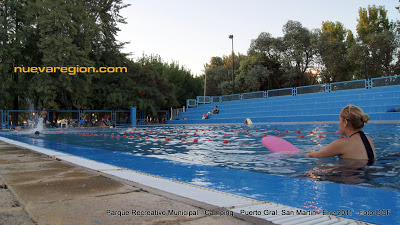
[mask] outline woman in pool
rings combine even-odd
[[[326,157],[339,156],[340,158],[357,159],[367,159],[370,161],[375,161],[376,155],[375,151],[374,144],[371,138],[365,135],[362,131],[364,124],[369,120],[369,116],[364,113],[362,109],[356,106],[352,105],[348,105],[341,110],[339,118],[339,134],[349,136],[345,139],[341,139],[334,141],[320,151],[309,153],[305,156],[312,157]]]

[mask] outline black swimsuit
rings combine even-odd
[[[359,131],[355,133],[350,136],[350,137],[354,135],[355,134],[359,133],[366,150],[368,157],[369,162],[371,162],[375,161],[374,153],[369,141],[366,136],[362,131]]]

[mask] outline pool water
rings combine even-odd
[[[364,129],[365,133],[373,138],[378,161],[373,165],[369,166],[363,161],[339,159],[335,157],[329,158],[309,158],[304,156],[304,152],[318,150],[342,136],[337,132],[337,124],[319,124],[309,125],[264,125],[242,126],[192,126],[156,127],[141,127],[136,130],[128,129],[88,129],[50,130],[41,135],[33,136],[35,139],[53,141],[113,151],[159,158],[181,162],[205,165],[278,175],[362,185],[396,190],[400,191],[400,124],[368,124]],[[261,144],[264,134],[283,138],[299,148],[302,152],[294,155],[272,153]],[[32,137],[32,135],[22,133],[21,136]],[[225,139],[229,143],[222,143]],[[196,144],[193,139],[199,140]]]
[[[351,209],[355,212],[358,208],[378,210],[384,207],[390,208],[397,213],[393,218],[369,217],[353,215],[348,218],[384,224],[394,218],[400,218],[398,203],[400,199],[400,124],[389,123],[385,124],[365,124],[364,132],[374,140],[377,157],[376,164],[367,166],[365,161],[339,159],[335,157],[327,158],[308,158],[304,156],[305,152],[318,150],[340,137],[337,124],[278,124],[242,126],[237,125],[140,127],[133,129],[84,128],[76,129],[51,129],[38,136],[29,132],[0,132],[1,136],[42,147],[49,148],[79,156],[171,179],[254,198],[317,211],[324,209],[336,210],[341,209]],[[260,143],[264,135],[280,136],[303,151],[295,154],[286,154],[272,153]],[[288,193],[287,197],[282,197],[282,192]],[[370,195],[375,196],[372,201]]]

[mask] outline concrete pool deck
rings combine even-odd
[[[210,215],[210,212],[219,211],[226,211],[226,209],[176,195],[117,177],[86,168],[24,148],[16,146],[0,141],[0,224],[189,224],[274,224],[265,220],[236,213],[232,216],[226,215]],[[149,212],[155,214],[172,210],[178,214],[166,215],[132,215],[133,210]]]
[[[29,139],[29,144],[2,137],[0,137],[0,225],[5,224],[268,224],[301,225],[320,224],[341,224],[358,225],[367,223],[330,215],[322,214],[273,202],[259,200],[252,198],[248,198],[195,185],[148,174],[76,156],[49,148],[38,147],[43,145],[35,139]],[[153,166],[153,162],[148,162],[142,158],[149,165]],[[170,171],[166,168],[161,170]]]

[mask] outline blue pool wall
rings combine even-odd
[[[189,108],[179,116],[168,122],[170,124],[203,124],[226,123],[243,123],[246,118],[250,118],[253,123],[292,122],[321,122],[338,121],[338,116],[342,108],[349,104],[357,105],[363,109],[365,113],[369,114],[371,121],[400,121],[400,112],[386,112],[390,109],[400,106],[400,85],[356,89],[326,92],[281,96],[246,100],[242,101],[230,101],[206,104],[197,104],[195,108]],[[206,120],[202,119],[203,114],[211,111],[217,105],[221,113],[212,115]]]

